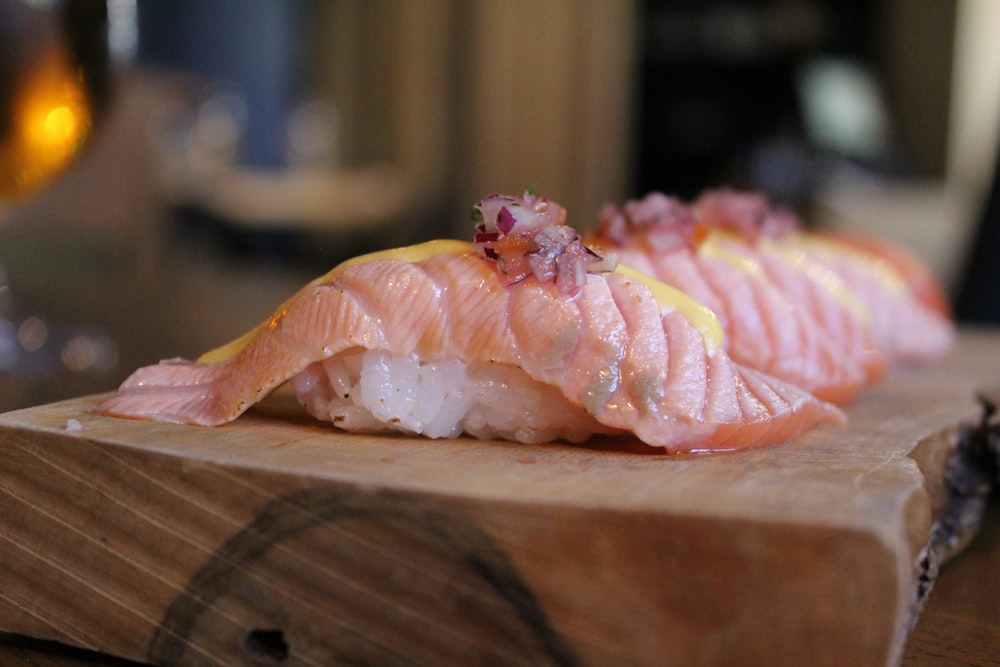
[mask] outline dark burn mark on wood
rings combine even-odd
[[[271,501],[249,525],[229,539],[199,570],[169,606],[149,645],[148,658],[153,664],[182,664],[193,658],[190,642],[219,616],[212,613],[218,606],[232,607],[234,597],[253,589],[260,600],[262,587],[249,574],[254,568],[272,575],[268,559],[276,547],[304,541],[322,532],[327,540],[335,529],[347,526],[361,527],[370,536],[388,536],[395,545],[397,536],[412,536],[411,545],[440,561],[442,571],[455,573],[468,589],[456,593],[446,582],[413,582],[433,592],[446,586],[451,609],[435,610],[431,604],[420,613],[433,617],[442,628],[468,623],[465,633],[478,636],[507,661],[536,665],[577,665],[578,660],[549,622],[533,594],[507,556],[471,521],[435,509],[405,494],[385,492],[376,494],[325,489],[306,489]],[[342,656],[346,661],[376,664],[419,664],[419,657],[394,653],[363,636],[331,632],[309,634],[309,642],[329,643],[324,648],[296,646],[299,627],[250,625],[242,629],[239,640],[243,657],[278,664],[306,649],[325,656]],[[281,609],[281,600],[267,599],[259,601],[272,615],[294,625],[296,610]],[[385,583],[395,577],[386,577],[384,581],[364,583],[377,588],[384,585],[387,600],[407,584]],[[400,623],[395,606],[395,602],[385,604],[386,623]],[[253,642],[253,651],[248,651],[247,637],[281,641]],[[413,554],[399,553],[399,558],[409,560]],[[351,572],[331,575],[350,579]],[[415,631],[399,626],[403,633]],[[342,613],[353,613],[348,605]],[[484,630],[496,626],[493,634]],[[230,641],[214,637],[210,641]]]
[[[260,662],[267,662],[278,663],[288,657],[288,646],[284,639],[284,633],[280,630],[258,629],[252,629],[244,635],[241,643],[244,653],[249,657]]]

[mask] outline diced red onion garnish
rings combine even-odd
[[[556,285],[561,292],[568,294],[575,294],[582,288],[586,281],[587,270],[586,261],[579,253],[566,253],[556,258]]]
[[[610,204],[604,206],[601,211],[598,235],[618,245],[624,245],[633,234],[634,230],[641,229],[644,237],[659,250],[673,249],[690,243],[697,222],[692,209],[676,198],[655,192],[639,200],[629,200],[621,209]]]
[[[541,245],[549,245],[556,246],[563,248],[572,244],[581,238],[578,232],[571,227],[564,225],[550,225],[539,230],[533,239]]]
[[[597,234],[613,244],[625,245],[637,230],[652,247],[661,252],[668,252],[686,245],[690,246],[700,244],[706,229],[726,229],[735,231],[752,241],[760,236],[777,237],[788,233],[800,227],[800,221],[789,211],[772,205],[763,194],[719,189],[706,191],[690,204],[658,192],[653,192],[638,200],[629,200],[620,209],[610,204],[601,209]]]
[[[642,226],[653,226],[666,229],[683,229],[694,223],[694,216],[690,208],[677,198],[668,196],[654,191],[642,199],[626,202],[624,209],[625,215],[633,225]]]
[[[774,238],[792,232],[801,226],[799,219],[789,210],[772,204],[765,195],[755,192],[743,192],[726,189],[716,189],[702,194],[693,205],[703,223],[712,228],[730,229],[741,233],[751,240],[764,236]]]
[[[522,281],[532,273],[529,263],[523,255],[520,256],[508,257],[501,255],[497,261],[499,271],[504,278],[505,284],[509,285]]]
[[[607,256],[583,246],[580,233],[565,224],[566,213],[564,208],[543,198],[526,193],[521,199],[502,195],[492,195],[478,202],[473,209],[473,220],[477,223],[474,244],[480,255],[496,262],[501,281],[505,285],[513,284],[531,276],[541,282],[555,282],[558,290],[564,294],[575,295],[586,282],[588,272],[595,273],[613,271],[618,263],[615,255]]]
[[[595,258],[591,260],[587,267],[588,271],[592,273],[612,272],[617,268],[618,260],[618,256],[612,252],[602,256],[595,253]]]
[[[497,229],[504,234],[509,234],[513,229],[516,223],[516,219],[507,207],[503,205],[500,209],[497,215],[496,222]]]
[[[537,252],[527,255],[528,263],[534,276],[541,282],[546,282],[554,280],[556,276],[555,261],[555,256],[549,252]]]
[[[801,228],[802,224],[800,219],[794,212],[787,208],[783,207],[770,208],[761,225],[762,234],[769,238],[778,238],[794,232]]]

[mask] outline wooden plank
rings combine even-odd
[[[783,445],[708,456],[663,456],[625,439],[600,439],[585,447],[346,435],[309,421],[279,396],[231,424],[215,429],[112,419],[89,413],[98,398],[90,397],[0,415],[0,629],[155,664],[338,664],[744,664],[879,665],[896,663],[916,608],[922,557],[935,517],[947,506],[942,469],[955,445],[954,430],[980,417],[975,391],[1000,382],[1000,335],[965,331],[957,354],[938,367],[897,371],[850,406],[847,426],[820,429]]]

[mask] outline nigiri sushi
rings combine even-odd
[[[800,221],[790,209],[772,206],[766,197],[758,193],[721,189],[705,191],[693,204],[696,216],[707,229],[717,230],[711,235],[717,240],[728,245],[760,265],[766,275],[796,307],[806,311],[841,349],[863,368],[869,383],[880,378],[890,363],[891,355],[873,331],[874,313],[870,302],[852,290],[842,276],[806,252],[806,242],[813,235],[804,232]]]
[[[783,232],[784,222],[778,217],[764,218],[761,223],[745,226],[716,224],[698,208],[657,192],[639,200],[627,202],[623,207],[605,206],[599,226],[586,236],[587,243],[615,252],[620,261],[670,284],[702,302],[716,314],[726,334],[727,350],[733,360],[810,391],[821,399],[845,403],[884,369],[886,360],[863,321],[863,305],[852,303],[845,289],[833,290],[831,281],[837,278],[804,270],[802,263],[785,262],[787,255],[763,253],[757,248],[759,236]]]
[[[523,197],[489,196],[472,208],[477,226],[475,242],[437,241],[354,258],[304,287],[256,329],[194,361],[170,360],[137,370],[97,411],[106,415],[216,426],[234,419],[279,385],[288,382],[309,414],[349,431],[397,431],[436,437],[474,436],[528,442],[581,441],[595,434],[633,434],[646,444],[672,452],[752,447],[793,437],[820,423],[841,423],[844,414],[804,390],[734,363],[725,352],[721,327],[711,311],[687,295],[585,247],[576,231],[565,224],[565,210],[554,202],[526,193]]]
[[[718,314],[727,334],[728,350],[735,361],[767,372],[835,402],[847,401],[862,385],[878,380],[892,361],[917,362],[938,359],[952,347],[955,333],[944,292],[928,268],[908,250],[883,240],[860,236],[806,231],[792,211],[773,206],[762,194],[721,189],[708,191],[689,204],[657,192],[621,206],[605,206],[598,227],[586,236],[587,243],[615,251],[623,262],[632,264],[702,300]]]
[[[837,299],[862,316],[881,351],[888,359],[909,363],[929,362],[939,359],[954,346],[955,331],[947,298],[942,287],[926,264],[906,248],[871,235],[828,231],[806,232],[793,212],[773,207],[760,193],[739,192],[724,189],[705,192],[693,205],[702,223],[714,229],[760,230],[743,234],[762,256],[791,262],[808,274],[819,278],[818,282],[836,292]],[[815,313],[831,313],[834,309],[819,309]]]

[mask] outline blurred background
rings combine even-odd
[[[300,0],[89,0],[105,12],[111,95],[80,159],[40,193],[0,204],[0,411],[113,388],[135,367],[169,357],[197,355],[255,325],[304,282],[360,252],[444,236],[469,237],[469,206],[489,192],[518,192],[529,186],[566,206],[576,227],[589,227],[602,204],[658,190],[687,197],[719,184],[758,189],[798,208],[811,226],[862,228],[904,242],[928,261],[951,292],[960,292],[993,181],[1000,123],[1000,3],[993,0]]]

